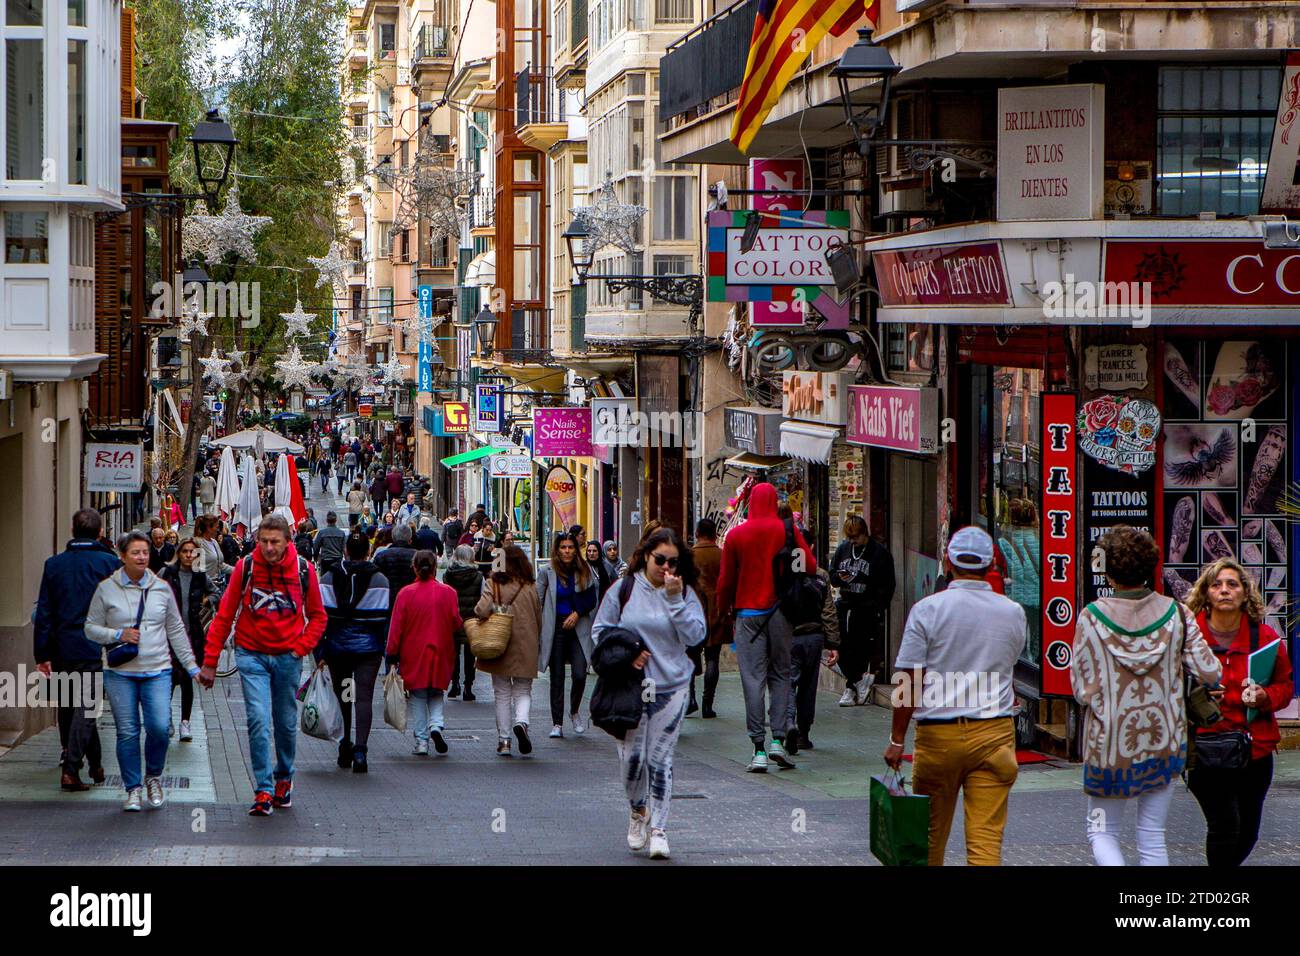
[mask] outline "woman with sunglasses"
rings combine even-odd
[[[580,735],[586,732],[586,725],[580,714],[592,648],[591,634],[592,618],[598,603],[598,582],[580,551],[577,539],[570,533],[556,535],[550,558],[550,565],[539,573],[536,586],[541,608],[540,662],[543,670],[550,670],[550,701],[553,726],[549,737],[563,738],[565,666],[571,667],[572,677],[569,714],[574,733]]]
[[[707,637],[704,609],[697,592],[697,573],[691,553],[672,528],[662,526],[642,539],[625,576],[604,598],[592,628],[592,637],[597,646],[605,635],[621,627],[636,634],[645,649],[632,665],[648,677],[653,693],[645,694],[641,721],[617,746],[630,812],[627,843],[634,852],[650,845],[650,859],[668,859],[669,848],[665,833],[671,798],[673,755],[689,697],[689,684],[694,668],[686,649],[700,645]]]

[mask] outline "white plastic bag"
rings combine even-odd
[[[327,666],[321,662],[308,681],[300,714],[300,726],[303,733],[316,738],[338,742],[343,734],[343,719],[341,709],[332,687],[331,677]]]
[[[386,723],[403,733],[407,730],[407,696],[403,682],[396,667],[390,667],[384,679],[384,718]]]

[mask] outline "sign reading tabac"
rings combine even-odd
[[[997,217],[1000,221],[1101,219],[1103,215],[1104,179],[1103,167],[1104,89],[1099,83],[999,89],[997,121]]]
[[[470,417],[469,402],[446,402],[443,407],[444,419],[444,429],[449,434],[467,434],[470,429]]]

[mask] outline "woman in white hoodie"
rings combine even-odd
[[[124,566],[99,584],[92,599],[85,623],[86,638],[105,646],[104,687],[112,709],[117,732],[116,754],[127,798],[122,809],[137,812],[142,809],[140,736],[143,716],[144,742],[144,786],[150,806],[161,807],[165,799],[161,779],[168,748],[172,668],[169,646],[192,679],[199,673],[182,616],[170,586],[149,570],[150,539],[138,532],[130,532],[119,539],[118,550]],[[116,644],[125,647],[135,646],[138,653],[114,666]]]

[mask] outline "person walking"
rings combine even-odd
[[[628,847],[636,852],[646,846],[648,837],[650,859],[669,859],[670,853],[666,832],[672,794],[673,758],[689,695],[688,690],[694,666],[686,650],[704,642],[707,631],[704,608],[697,594],[697,573],[691,554],[671,528],[662,527],[643,540],[634,555],[627,576],[604,598],[592,628],[592,638],[596,645],[618,627],[636,634],[644,649],[632,665],[646,674],[654,693],[643,696],[643,712],[639,724],[616,745],[629,808]]]
[[[455,635],[462,627],[458,595],[454,589],[436,580],[437,559],[432,551],[417,551],[412,562],[415,581],[400,591],[393,609],[387,644],[388,663],[397,667],[408,695],[407,720],[415,739],[414,756],[428,756],[430,739],[437,754],[446,754],[449,748],[444,732],[444,692],[451,677],[453,661],[456,655]]]
[[[516,738],[520,755],[529,755],[534,747],[528,734],[533,680],[538,674],[540,644],[541,610],[533,568],[523,550],[515,545],[504,550],[504,569],[492,572],[483,585],[483,590],[474,609],[477,619],[486,620],[497,606],[508,607],[512,616],[511,635],[505,652],[493,660],[478,660],[478,669],[492,676],[499,756],[511,756],[511,733]]]
[[[598,544],[594,542],[588,542],[583,549],[585,559],[591,572],[596,578],[598,586],[598,602],[603,599],[612,582]]]
[[[320,586],[322,602],[327,616],[325,635],[321,647],[342,712],[344,728],[338,751],[338,766],[345,769],[350,766],[354,773],[368,773],[368,739],[372,724],[374,691],[387,636],[391,604],[389,581],[369,558],[369,541],[363,533],[353,531],[346,540],[344,560],[322,576]]]
[[[421,516],[419,520],[419,525],[413,544],[417,550],[428,550],[433,552],[437,559],[443,557],[444,547],[438,532],[433,528],[431,519],[427,516]]]
[[[366,493],[362,490],[361,481],[354,481],[351,489],[347,495],[347,501],[349,512],[349,527],[354,529],[358,522],[366,501]]]
[[[986,531],[970,525],[954,532],[946,548],[945,563],[951,582],[945,590],[915,603],[908,616],[897,658],[891,734],[883,759],[894,770],[901,766],[908,725],[915,715],[917,722],[913,761],[914,791],[930,798],[928,864],[942,867],[958,793],[962,793],[967,861],[969,865],[999,865],[1010,790],[1019,772],[1015,753],[1013,668],[1027,640],[1024,609],[992,589],[985,576],[994,559],[994,543]],[[970,686],[969,673],[985,677],[985,687]]]
[[[475,539],[480,529],[479,519],[471,516],[465,529],[457,540],[457,546],[465,545],[470,546],[472,551]]]
[[[377,514],[384,512],[387,499],[387,484],[382,470],[376,469],[368,489],[370,496],[374,503],[374,509]]]
[[[319,464],[319,474],[322,494],[327,493],[328,489],[331,472],[331,463],[329,458],[322,457]]]
[[[363,506],[357,521],[355,529],[361,532],[369,537],[373,535],[377,527],[377,519],[368,500]]]
[[[417,579],[413,563],[417,550],[411,547],[413,536],[410,525],[399,523],[392,529],[392,543],[374,555],[375,564],[388,580],[390,589],[390,607],[395,606],[398,593]]]
[[[612,539],[604,542],[603,549],[607,570],[612,581],[623,577],[627,572],[628,567],[627,562],[623,561],[619,554],[617,543]]]
[[[840,643],[838,655],[839,666],[847,684],[839,702],[840,707],[869,704],[872,686],[886,663],[885,634],[885,616],[894,593],[896,584],[893,558],[886,548],[870,536],[868,526],[863,516],[852,514],[845,519],[842,529],[843,537],[830,562],[830,580],[840,592],[837,606]]]
[[[1280,639],[1278,634],[1263,620],[1267,606],[1253,577],[1232,558],[1221,558],[1209,566],[1193,586],[1186,604],[1223,668],[1221,681],[1224,692],[1218,701],[1222,719],[1214,725],[1196,729],[1192,742],[1195,757],[1186,781],[1206,817],[1206,859],[1211,867],[1237,867],[1246,861],[1256,843],[1274,767],[1274,756],[1281,738],[1275,712],[1290,704],[1295,689],[1287,642],[1283,638],[1267,683],[1255,683],[1249,679],[1249,654]],[[1204,735],[1229,735],[1238,752],[1232,766],[1197,743]]]
[[[169,744],[168,731],[172,678],[171,653],[191,678],[199,674],[179,608],[167,583],[149,570],[150,551],[148,537],[135,531],[122,535],[118,548],[123,566],[96,586],[85,621],[86,638],[121,654],[126,647],[135,647],[135,654],[119,661],[109,650],[105,650],[104,688],[112,709],[117,735],[116,755],[126,798],[122,809],[131,812],[142,811],[144,798],[154,809],[164,805],[165,795],[161,780]],[[143,795],[141,783],[141,730],[144,734],[144,762]]]
[[[485,576],[492,570],[493,556],[497,548],[498,544],[491,520],[485,517],[480,522],[479,530],[474,535],[473,544],[475,558],[480,570]]]
[[[397,509],[397,503],[402,498],[404,487],[404,477],[395,462],[389,469],[385,477],[386,489],[389,498],[393,503],[393,510]]]
[[[442,539],[448,552],[450,552],[461,543],[460,538],[464,531],[464,525],[460,518],[458,509],[453,508],[449,511],[448,516],[442,527]]]
[[[452,553],[450,565],[444,573],[443,582],[455,590],[458,596],[458,609],[463,622],[474,615],[474,608],[483,592],[484,579],[473,559],[473,550],[467,546],[457,546]],[[448,696],[453,699],[460,697],[462,692],[461,675],[462,656],[464,665],[464,700],[472,702],[476,699],[473,690],[475,675],[475,659],[463,628],[456,633],[456,643],[462,647],[453,658],[451,684]]]
[[[203,572],[214,589],[219,593],[224,589],[225,582],[233,568],[233,561],[227,561],[221,538],[221,522],[217,517],[210,515],[200,516],[196,524],[193,540],[198,548],[198,553],[195,564],[197,568]]]
[[[1084,790],[1088,797],[1087,835],[1097,865],[1124,866],[1119,836],[1131,807],[1137,808],[1136,841],[1140,863],[1146,866],[1167,866],[1165,823],[1173,793],[1172,781],[1185,770],[1188,732],[1184,698],[1185,675],[1190,673],[1207,685],[1217,685],[1223,670],[1194,619],[1173,599],[1150,590],[1159,560],[1158,548],[1149,533],[1118,524],[1100,539],[1107,582],[1114,592],[1091,603],[1078,615],[1070,671],[1075,700],[1086,708],[1083,733]]]
[[[592,619],[597,606],[597,581],[579,550],[576,538],[570,534],[564,533],[556,536],[550,556],[550,565],[537,575],[537,589],[541,613],[540,659],[543,671],[550,670],[551,738],[562,738],[565,700],[565,666],[571,669],[570,720],[575,734],[582,735],[588,729],[580,714],[592,648],[591,633]]]
[[[101,647],[87,636],[85,628],[86,617],[98,585],[122,566],[116,552],[106,552],[99,546],[103,520],[97,509],[87,508],[77,511],[72,517],[72,536],[64,552],[45,560],[33,624],[33,655],[41,674],[56,679],[56,686],[81,688],[81,699],[59,696],[57,718],[62,746],[60,789],[73,793],[90,789],[80,778],[81,764],[86,761],[93,783],[103,784],[102,746],[96,721],[96,675],[103,672]]]
[[[343,463],[347,479],[350,482],[354,480],[356,475],[358,460],[357,454],[350,449],[344,456]]]
[[[204,517],[214,514],[216,490],[216,482],[212,475],[205,471],[200,478],[198,484],[198,497],[201,507],[201,513]]]
[[[718,585],[718,614],[735,617],[735,643],[746,709],[746,725],[754,750],[747,771],[767,772],[769,758],[783,768],[792,769],[796,766],[788,755],[783,743],[787,733],[790,668],[791,625],[778,604],[772,563],[789,539],[802,554],[807,573],[816,573],[816,560],[798,528],[791,522],[784,522],[777,517],[777,494],[774,485],[761,481],[751,489],[749,518],[729,531],[722,547]],[[764,714],[765,694],[772,739],[771,747],[767,747]]]
[[[337,514],[332,510],[326,512],[326,526],[317,531],[314,539],[312,556],[316,560],[321,575],[326,574],[343,559],[347,535],[337,525]]]
[[[420,518],[420,510],[416,500],[416,496],[414,492],[406,494],[405,503],[398,508],[397,515],[397,520],[401,523],[414,524],[418,525]]]
[[[815,719],[818,684],[824,653],[826,666],[835,666],[840,643],[839,616],[832,593],[829,573],[823,568],[818,568],[816,573],[823,585],[825,596],[820,619],[793,627],[791,651],[791,693],[788,708],[789,730],[786,742],[787,748],[793,754],[799,749],[814,749],[809,733]],[[810,537],[809,544],[813,548],[816,544]]]
[[[340,497],[344,496],[344,490],[345,484],[349,479],[345,462],[345,457],[336,461],[334,467],[334,473],[336,484],[336,495]]]
[[[249,815],[269,816],[276,807],[287,809],[292,806],[294,763],[296,753],[298,712],[296,693],[302,674],[302,660],[317,644],[327,626],[317,573],[309,561],[298,555],[290,540],[288,524],[282,516],[272,514],[263,519],[258,529],[256,549],[236,566],[208,632],[200,681],[209,689],[215,681],[215,668],[227,637],[233,632],[248,725],[249,752],[255,780],[255,796]],[[275,761],[272,765],[272,733]]]
[[[692,560],[698,571],[697,593],[704,607],[707,632],[705,643],[691,650],[695,666],[690,685],[690,702],[687,709],[688,716],[697,710],[695,688],[696,677],[703,673],[704,681],[702,718],[712,719],[718,716],[713,708],[720,671],[720,656],[727,628],[713,619],[717,601],[717,584],[721,560],[721,550],[716,541],[717,531],[716,523],[711,518],[702,518],[696,525],[696,542],[692,550]]]
[[[195,661],[202,660],[205,638],[205,628],[203,622],[203,605],[219,599],[220,595],[204,571],[197,567],[199,549],[192,537],[181,543],[175,559],[163,568],[159,576],[170,588],[177,603]],[[170,716],[170,696],[179,687],[181,691],[181,713],[179,740],[184,743],[193,740],[190,725],[194,700],[194,679],[174,652],[171,656],[172,668],[168,710]],[[169,736],[171,736],[171,725],[169,719]]]
[[[161,571],[162,567],[173,559],[175,555],[175,548],[167,542],[165,529],[160,526],[151,528],[149,539],[150,547],[149,570],[156,574]]]

